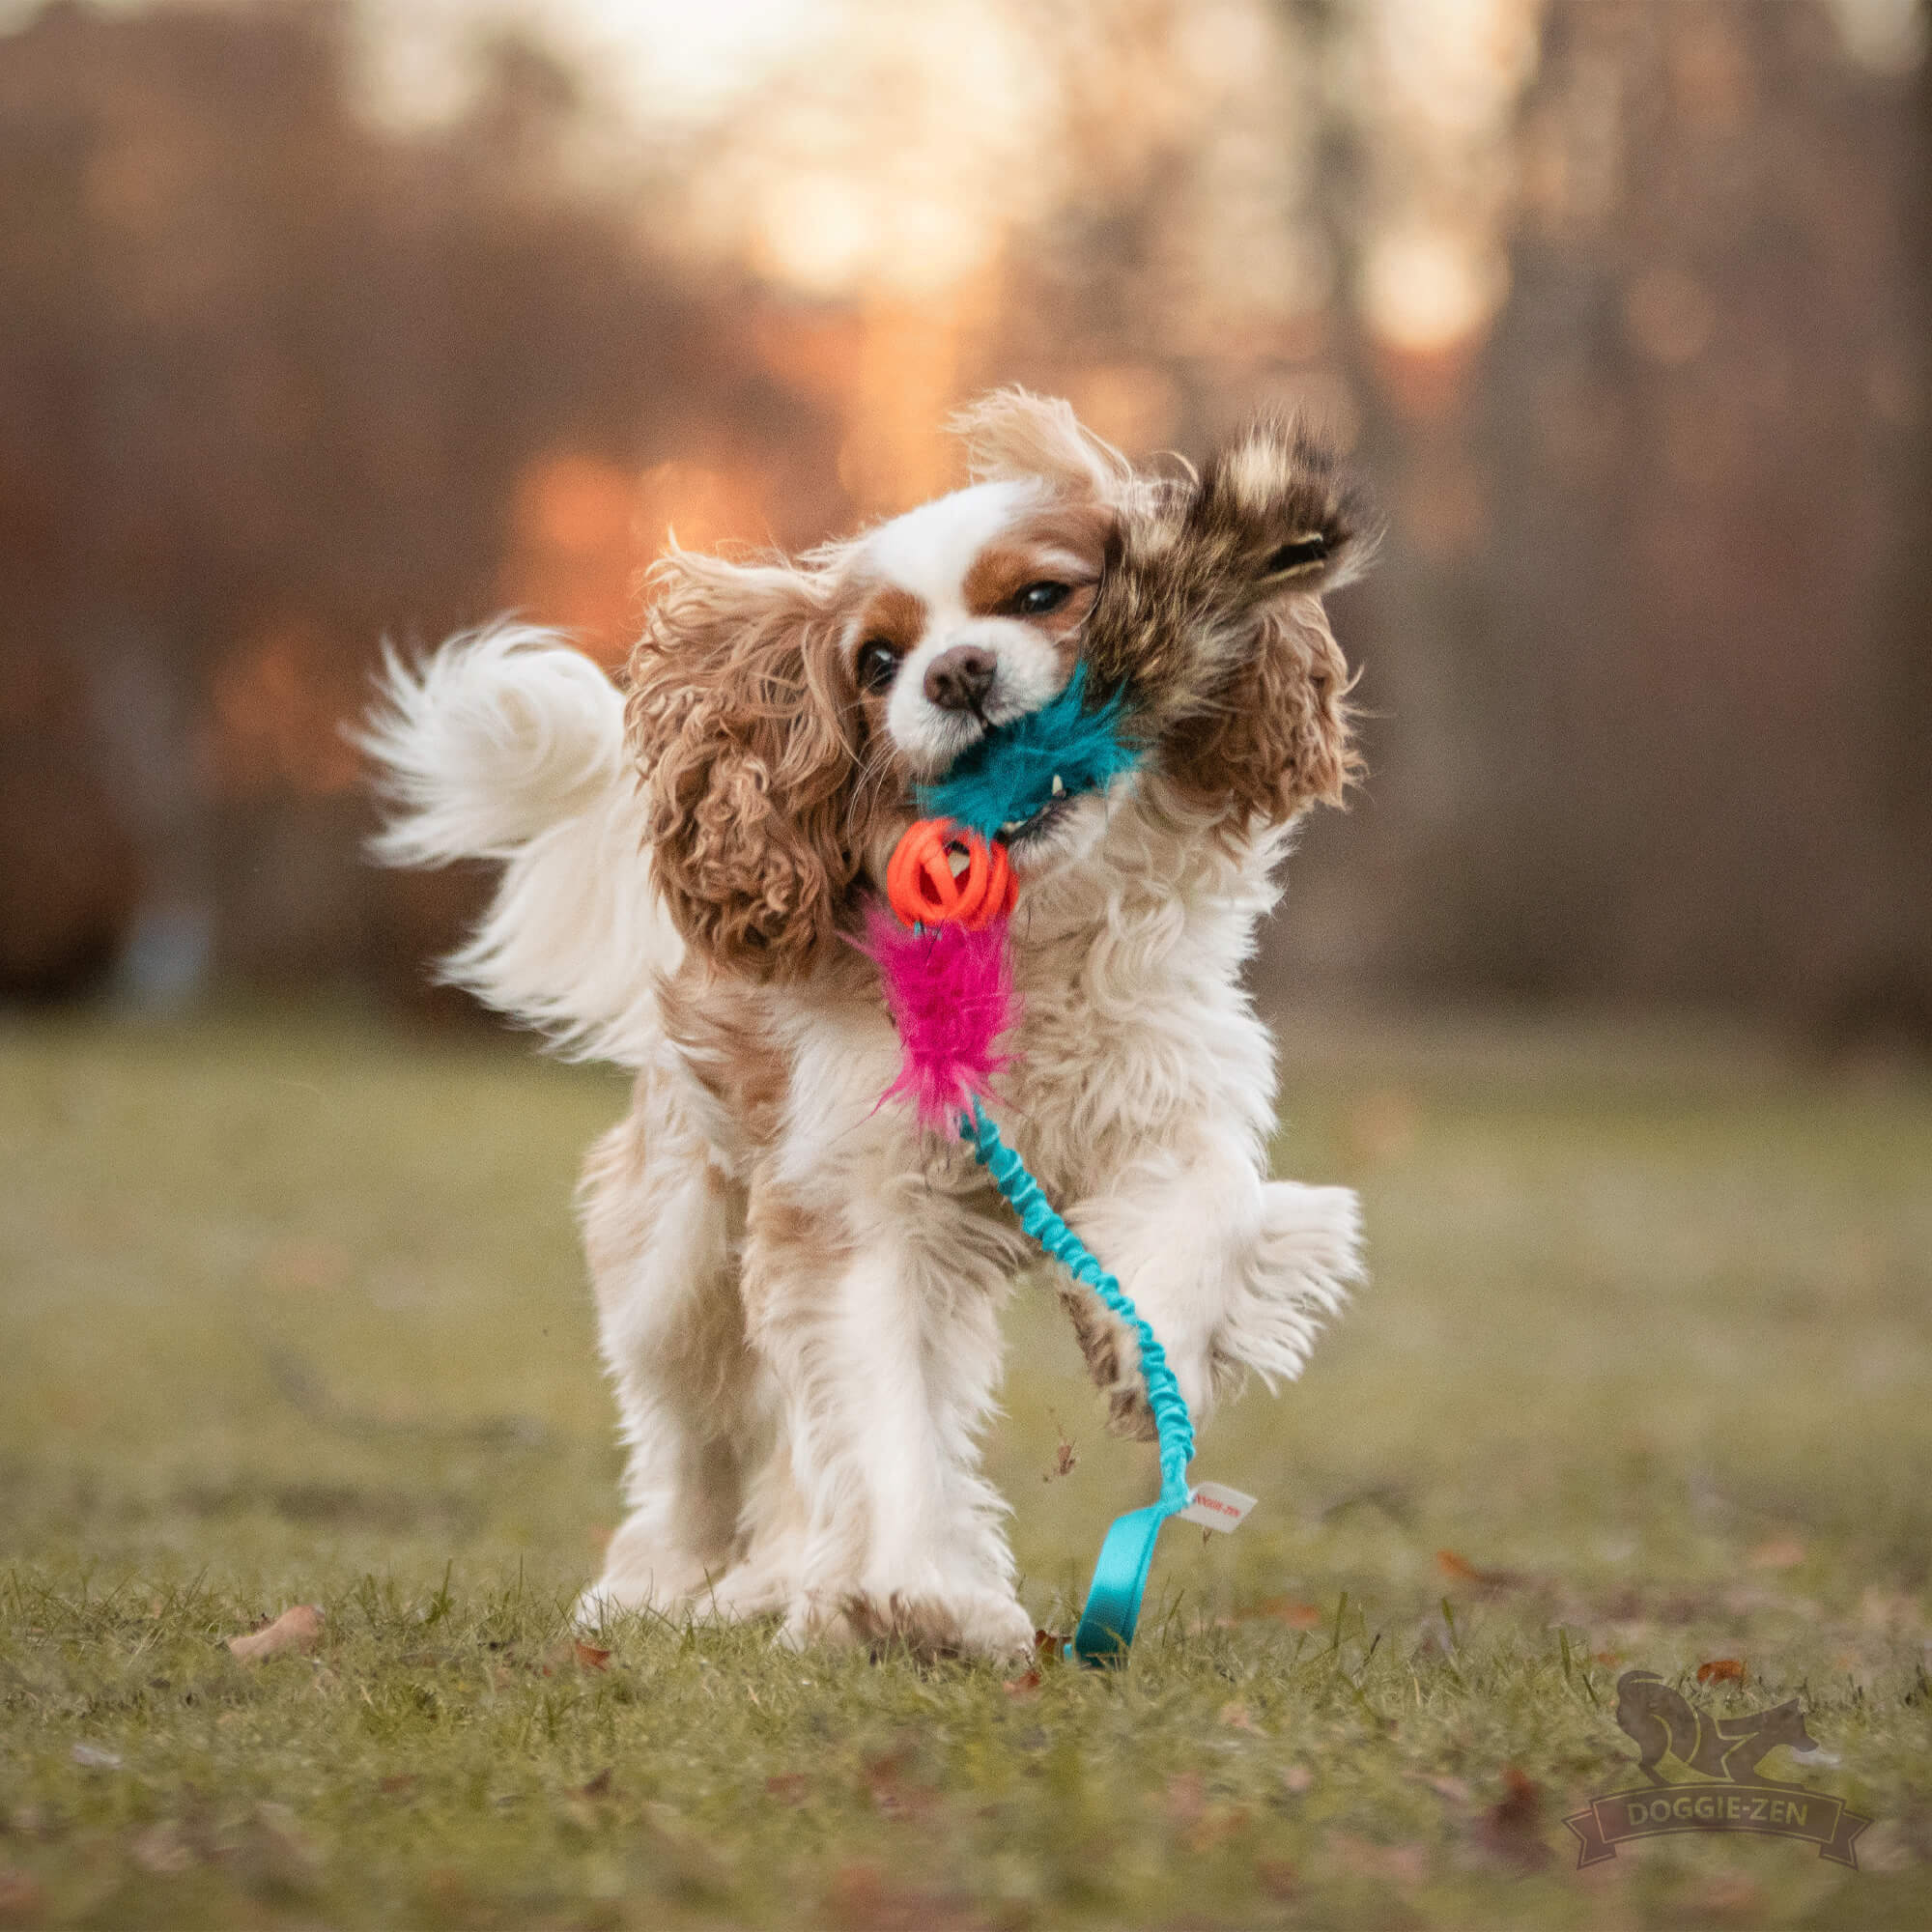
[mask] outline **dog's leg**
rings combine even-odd
[[[636,1111],[595,1146],[586,1164],[581,1198],[584,1236],[598,1304],[601,1349],[614,1385],[628,1458],[624,1491],[629,1513],[610,1543],[602,1575],[579,1605],[580,1621],[593,1624],[612,1608],[707,1613],[711,1592],[730,1565],[741,1499],[740,1454],[752,1426],[757,1366],[746,1343],[742,1307],[731,1269],[732,1189],[670,1097],[647,1073],[639,1078]]]
[[[921,1655],[1022,1656],[1031,1645],[1032,1624],[1013,1593],[1011,1562],[1001,1527],[1002,1502],[979,1470],[979,1436],[998,1384],[1001,1343],[997,1315],[1009,1274],[1002,1236],[989,1238],[941,1195],[921,1195],[902,1218],[872,1214],[862,1229],[848,1210],[806,1206],[776,1188],[753,1190],[744,1289],[754,1338],[773,1368],[781,1396],[790,1465],[805,1521],[786,1621],[786,1637],[904,1644]]]
[[[1132,1163],[1107,1194],[1077,1204],[1067,1217],[1158,1336],[1196,1420],[1253,1369],[1270,1382],[1298,1374],[1324,1316],[1337,1310],[1360,1271],[1357,1206],[1350,1190],[1261,1179],[1246,1147],[1232,1139],[1204,1138],[1185,1151],[1150,1151]],[[1096,1379],[1109,1396],[1116,1426],[1130,1434],[1151,1434],[1132,1337],[1089,1299],[1075,1323]]]

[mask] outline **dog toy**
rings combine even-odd
[[[997,1044],[1016,1017],[1008,931],[1018,889],[1003,840],[1073,795],[1102,789],[1136,761],[1139,752],[1122,736],[1118,697],[1091,712],[1084,707],[1083,673],[1078,671],[1056,700],[1026,718],[989,732],[920,797],[929,813],[902,837],[887,868],[890,908],[871,906],[864,948],[875,961],[901,1043],[902,1067],[885,1096],[911,1099],[923,1125],[964,1138],[1029,1236],[1134,1333],[1158,1443],[1162,1489],[1156,1502],[1122,1516],[1108,1529],[1068,1654],[1091,1665],[1123,1662],[1132,1642],[1159,1528],[1194,1499],[1185,1474],[1193,1452],[1192,1418],[1161,1346],[1127,1295],[1060,1215],[984,1109],[993,1080],[1008,1061]]]

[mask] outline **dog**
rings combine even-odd
[[[1021,1657],[1035,1640],[979,1445],[1001,1379],[1000,1310],[1030,1245],[967,1151],[881,1102],[898,1056],[874,967],[852,941],[924,783],[989,732],[1048,703],[1080,669],[1139,731],[1140,763],[1099,792],[1053,794],[1002,834],[1022,887],[1011,945],[1020,1010],[995,1104],[1006,1136],[1157,1333],[1197,1418],[1245,1378],[1292,1378],[1361,1270],[1357,1205],[1348,1189],[1269,1179],[1265,1151],[1276,1122],[1271,1041],[1240,981],[1295,823],[1309,806],[1339,800],[1353,772],[1346,666],[1321,598],[1362,567],[1373,536],[1360,498],[1305,435],[1262,423],[1187,474],[1139,471],[1059,403],[1009,389],[965,413],[970,486],[793,561],[670,553],[653,568],[647,615],[621,689],[555,637],[505,624],[457,639],[416,667],[387,658],[382,700],[361,735],[389,802],[377,856],[399,866],[498,861],[495,899],[445,975],[575,1053],[634,1070],[632,1110],[589,1153],[579,1197],[582,1228],[627,1457],[626,1515],[578,1612],[591,1626],[621,1610],[731,1619],[777,1615],[785,1641],[901,1645],[917,1656]],[[1132,1337],[1067,1279],[1060,1289],[1119,1428],[1151,1434]]]
[[[1752,1778],[1760,1760],[1781,1746],[1803,1753],[1819,1748],[1808,1733],[1798,1699],[1729,1719],[1714,1719],[1692,1707],[1681,1693],[1653,1672],[1632,1670],[1617,1679],[1616,1723],[1639,1746],[1641,1772],[1655,1785],[1667,1786],[1670,1780],[1657,1768],[1666,1755],[1675,1755],[1686,1767],[1711,1778],[1737,1781]]]

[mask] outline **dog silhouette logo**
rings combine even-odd
[[[1669,1784],[1658,1766],[1667,1755],[1707,1778],[1748,1781],[1762,1758],[1780,1746],[1804,1752],[1819,1748],[1805,1728],[1803,1713],[1796,1698],[1765,1710],[1719,1719],[1693,1708],[1684,1695],[1653,1672],[1632,1670],[1617,1680],[1616,1722],[1639,1747],[1641,1772],[1658,1787]]]
[[[1578,1868],[1614,1857],[1619,1845],[1630,1840],[1682,1832],[1747,1833],[1801,1838],[1816,1844],[1821,1856],[1856,1869],[1856,1840],[1871,1821],[1846,1809],[1841,1800],[1800,1784],[1758,1776],[1758,1765],[1780,1747],[1804,1753],[1818,1749],[1797,1699],[1721,1719],[1696,1709],[1680,1690],[1654,1672],[1632,1669],[1617,1680],[1616,1723],[1636,1747],[1645,1785],[1594,1800],[1586,1809],[1563,1820],[1579,1841]],[[1689,1776],[1671,1778],[1662,1768],[1670,1760]]]

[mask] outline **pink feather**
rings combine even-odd
[[[901,1037],[902,1069],[883,1097],[910,1096],[924,1126],[952,1133],[1008,1061],[995,1044],[1015,1017],[1007,918],[998,918],[976,932],[956,923],[918,932],[906,929],[884,904],[872,904],[862,949],[878,964],[887,1003]]]

